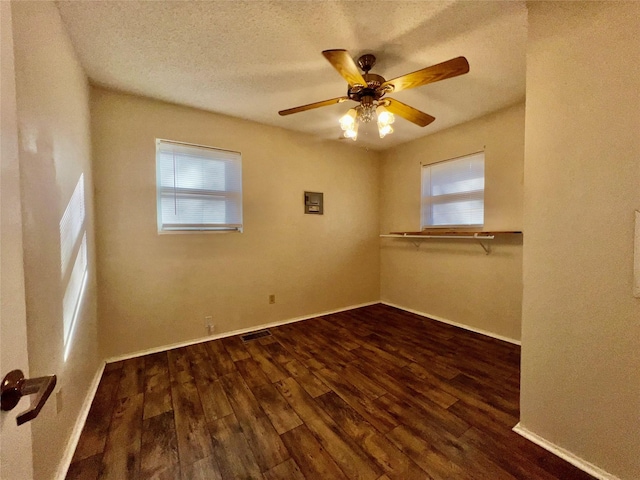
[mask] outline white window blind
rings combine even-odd
[[[157,139],[156,151],[157,169],[157,215],[159,232],[200,231],[242,231],[242,175],[241,154],[236,152]]]
[[[433,164],[422,166],[422,183],[421,228],[445,226],[482,226],[484,222],[484,151],[462,157]]]

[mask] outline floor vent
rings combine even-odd
[[[271,334],[269,330],[262,330],[254,332],[245,335],[241,335],[242,342],[246,342],[250,341],[264,337],[271,336]]]

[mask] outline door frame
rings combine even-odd
[[[0,1],[0,82],[2,94],[0,98],[0,162],[1,166],[0,181],[0,379],[11,370],[21,369],[28,378],[29,372],[23,258],[21,194],[18,149],[18,130],[11,2]],[[8,412],[0,412],[0,478],[7,480],[33,479],[33,468],[31,428],[29,423],[17,427],[16,418],[29,402],[28,398],[21,400],[16,408]]]

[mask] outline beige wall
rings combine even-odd
[[[637,60],[640,56],[640,3],[541,3],[530,3],[526,110],[524,282],[522,353],[521,426],[622,479],[640,479],[640,299],[632,297],[634,209],[640,209],[640,71]]]
[[[522,285],[522,236],[500,236],[490,243],[492,251],[488,256],[474,240],[421,240],[418,249],[409,240],[381,239],[381,297],[383,301],[485,332],[515,340],[520,340]],[[524,105],[520,104],[409,143],[384,153],[382,162],[380,198],[381,212],[380,233],[420,230],[420,215],[421,163],[431,163],[485,149],[485,231],[506,230],[522,231],[523,160],[524,152]]]
[[[228,117],[99,89],[92,89],[92,110],[98,251],[100,339],[106,356],[115,356],[206,336],[204,316],[212,315],[217,334],[374,301],[379,299],[378,220],[378,154],[336,143],[320,143],[304,135]],[[158,235],[156,221],[155,164],[155,138],[163,138],[234,150],[242,152],[244,200],[244,233]],[[303,191],[324,192],[324,216],[303,215]],[[276,294],[276,304],[268,305],[268,295]]]
[[[87,81],[64,30],[55,5],[50,2],[16,2],[12,4],[15,51],[17,106],[19,129],[19,153],[23,214],[24,266],[30,375],[37,376],[54,373],[59,377],[56,392],[61,391],[61,411],[57,413],[55,393],[32,425],[34,478],[51,479],[60,462],[83,402],[100,364],[97,348],[97,320],[95,300],[95,271],[92,218],[91,148],[89,130],[89,91]],[[78,324],[68,360],[64,361],[62,302],[68,276],[62,276],[59,223],[81,173],[85,179],[87,214],[85,225],[89,242],[88,285],[79,311]]]

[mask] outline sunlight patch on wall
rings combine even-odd
[[[87,238],[85,226],[84,176],[82,173],[60,222],[60,248],[62,284],[66,286],[62,302],[63,318],[64,361],[67,360],[72,343],[73,335],[76,327],[87,279]]]
[[[85,233],[75,262],[63,300],[63,317],[64,339],[65,344],[64,359],[66,362],[70,349],[71,343],[77,322],[78,315],[86,284],[87,272],[87,254],[86,233]]]
[[[63,278],[67,272],[69,264],[84,226],[85,211],[84,194],[84,176],[82,173],[60,222],[60,234],[61,274]]]

